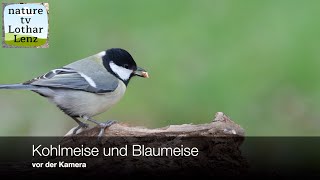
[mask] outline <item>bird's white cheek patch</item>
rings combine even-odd
[[[122,67],[117,65],[111,61],[110,63],[110,67],[114,73],[115,73],[123,80],[128,80],[133,71]]]

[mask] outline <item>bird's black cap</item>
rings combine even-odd
[[[116,65],[121,66],[127,69],[136,70],[137,68],[136,62],[135,62],[133,58],[130,54],[130,53],[123,49],[119,48],[114,48],[106,50],[106,53],[104,57],[103,58],[104,63],[105,63],[109,64],[110,61],[113,61]],[[105,64],[103,65],[107,66]]]

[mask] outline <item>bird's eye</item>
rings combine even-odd
[[[127,69],[128,69],[129,65],[128,64],[124,64],[123,67]]]

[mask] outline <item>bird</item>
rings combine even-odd
[[[90,125],[81,121],[80,118],[96,124],[101,128],[98,137],[103,136],[105,129],[115,123],[117,122],[113,120],[109,120],[105,122],[100,122],[92,118],[93,117],[106,111],[116,104],[124,95],[127,87],[132,77],[136,76],[145,78],[149,78],[148,72],[142,68],[138,67],[135,61],[129,52],[121,48],[111,48],[88,57],[64,66],[60,68],[54,69],[40,76],[24,82],[15,84],[0,84],[0,89],[29,90],[34,92],[48,99],[67,115],[73,119],[78,125],[73,131],[73,135],[77,134],[77,131],[82,128],[86,128]]]

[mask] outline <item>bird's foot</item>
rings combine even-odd
[[[100,126],[100,131],[98,135],[98,139],[99,139],[104,136],[105,129],[118,122],[114,120],[109,120],[106,122],[97,124]]]
[[[101,138],[105,135],[104,134],[105,129],[109,127],[115,123],[117,123],[117,121],[113,120],[109,120],[106,122],[102,123],[95,120],[87,116],[82,116],[83,119],[87,120],[96,124],[100,127],[100,131],[98,135],[98,142],[102,143],[101,142]]]
[[[78,123],[79,124],[78,127],[73,130],[73,135],[76,135],[78,130],[83,129],[87,129],[89,126],[89,124],[81,122],[80,120]]]

